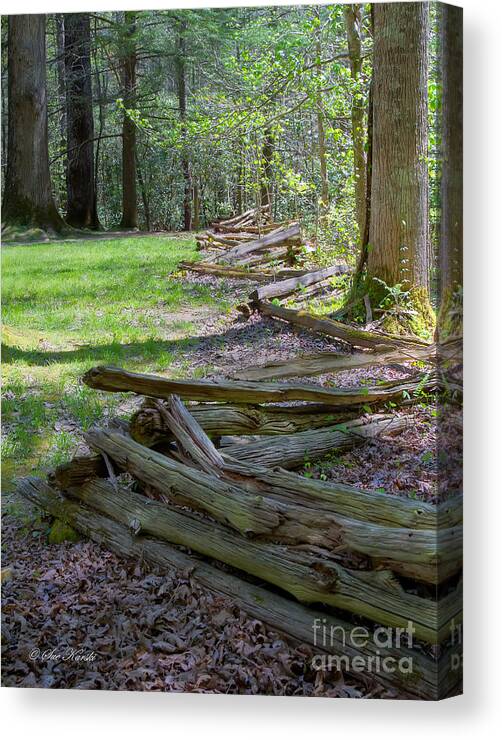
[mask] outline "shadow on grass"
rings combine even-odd
[[[70,350],[30,350],[8,345],[2,343],[2,357],[5,364],[14,364],[18,362],[34,366],[42,366],[57,363],[115,363],[121,360],[130,360],[136,357],[138,361],[153,360],[165,353],[173,355],[174,359],[186,357],[199,351],[201,342],[218,344],[225,343],[232,345],[242,332],[243,325],[239,324],[219,333],[168,340],[149,339],[141,342],[122,343],[116,342],[105,344],[87,345]]]

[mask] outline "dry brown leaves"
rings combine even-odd
[[[311,651],[306,647],[289,645],[282,636],[259,621],[252,619],[225,599],[199,587],[187,574],[175,572],[167,574],[148,570],[134,562],[121,559],[94,543],[86,541],[71,545],[46,545],[44,525],[33,533],[33,525],[23,526],[12,515],[5,515],[3,532],[3,565],[13,567],[13,576],[3,586],[3,641],[2,682],[3,686],[90,689],[345,697],[390,696],[389,692],[362,678],[355,682],[341,674],[315,672],[311,667]]]

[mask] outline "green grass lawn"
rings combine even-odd
[[[175,273],[178,261],[195,258],[195,241],[191,238],[150,236],[2,246],[2,295],[3,299],[2,364],[3,393],[2,482],[8,489],[14,477],[34,471],[39,472],[70,457],[76,446],[75,430],[84,429],[115,409],[123,399],[119,396],[100,394],[82,385],[79,379],[86,370],[96,364],[115,364],[139,371],[168,372],[173,362],[180,360],[195,329],[190,313],[212,305],[227,309],[223,295],[206,286],[189,283]]]

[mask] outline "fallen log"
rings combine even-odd
[[[376,565],[386,564],[392,571],[430,583],[440,583],[458,572],[461,568],[462,550],[462,532],[460,527],[439,531],[435,530],[423,531],[417,537],[413,531],[363,524],[345,517],[318,517],[318,512],[307,513],[304,505],[299,510],[295,501],[293,509],[281,509],[281,516],[294,522],[293,535],[288,527],[279,527],[273,537],[287,536],[287,541],[295,542],[298,537],[315,545],[317,533],[323,532],[320,543],[323,547],[329,542],[335,545],[339,537],[340,545],[359,554],[372,555]],[[168,403],[155,402],[167,428],[174,434],[178,448],[178,456],[188,464],[234,482],[237,469],[247,491],[256,491],[262,502],[262,490],[247,462],[253,463],[256,457],[244,457],[242,448],[232,449],[228,446],[222,456],[176,395],[172,396]],[[269,464],[268,452],[262,447],[257,451],[261,466]],[[393,419],[395,432],[403,425],[403,419]],[[316,534],[302,531],[305,525],[312,528]],[[382,555],[383,542],[389,546],[386,555]],[[290,439],[285,449],[298,443]],[[273,442],[282,442],[284,438],[275,438]],[[326,531],[326,521],[331,523]],[[360,424],[358,419],[352,426]],[[274,498],[270,502],[274,508]]]
[[[406,418],[380,414],[351,420],[343,424],[315,430],[310,429],[303,432],[278,436],[271,440],[267,437],[253,435],[253,439],[246,441],[239,437],[239,443],[226,445],[224,449],[225,458],[231,457],[240,462],[258,463],[266,467],[273,467],[280,464],[282,468],[289,469],[300,466],[307,460],[315,459],[335,450],[341,451],[383,434],[396,434],[408,425]],[[158,434],[157,441],[169,441],[172,437],[187,450],[187,443],[194,444],[192,458],[199,463],[199,467],[207,472],[213,471],[215,463],[219,468],[224,467],[224,461],[195,417],[183,405],[177,396],[171,396],[167,404],[155,399],[149,399],[145,410],[150,418],[155,415],[157,432],[162,429],[162,434]],[[199,446],[205,451],[200,458]],[[131,437],[139,442],[137,434]]]
[[[373,560],[379,565],[386,564],[394,572],[431,583],[440,583],[460,570],[462,554],[462,532],[460,527],[440,530],[420,531],[420,537],[416,538],[412,531],[392,528],[363,524],[345,517],[327,519],[344,530],[344,534],[340,541],[351,550],[360,554],[374,556]],[[244,483],[247,491],[254,491],[261,496],[263,492],[248,463],[253,464],[255,458],[243,457],[243,449],[235,449],[234,457],[230,456],[231,449],[227,447],[223,456],[219,453],[178,397],[172,396],[168,403],[155,402],[167,426],[175,437],[181,459],[189,464],[232,481],[236,481],[235,472],[239,473],[238,481]],[[325,529],[326,517],[318,521],[317,512],[307,516],[305,509],[298,509],[296,500],[294,506],[295,511],[282,509],[282,516],[295,522],[293,540],[300,535],[301,525],[307,523],[316,531],[324,531],[326,543],[335,535],[335,543],[341,533]],[[261,469],[268,462],[267,451],[262,447],[257,451]],[[392,431],[398,431],[403,425],[403,419],[391,419],[395,426]],[[382,556],[382,548],[385,541],[389,546],[386,556]],[[310,533],[305,538],[305,542],[317,543]],[[290,440],[284,449],[297,444],[294,440]],[[362,420],[357,420],[352,423],[354,429]],[[283,438],[275,438],[273,442],[282,442]]]
[[[462,495],[455,495],[436,506],[425,502],[381,492],[365,491],[334,481],[326,482],[301,476],[293,472],[284,470],[279,467],[271,469],[261,465],[249,463],[230,463],[226,460],[226,471],[235,475],[234,479],[244,485],[249,476],[253,476],[253,491],[259,486],[270,495],[307,506],[315,506],[318,510],[373,524],[378,524],[383,526],[414,529],[446,529],[454,527],[462,523]]]
[[[64,516],[71,525],[84,535],[124,557],[158,566],[170,572],[174,568],[190,576],[203,586],[231,599],[232,603],[253,617],[262,621],[295,640],[315,648],[315,653],[340,655],[345,672],[350,673],[350,664],[342,658],[361,657],[368,673],[384,683],[421,698],[436,700],[449,693],[455,685],[458,676],[451,669],[450,655],[444,654],[439,662],[404,646],[398,649],[376,645],[372,639],[361,642],[360,632],[355,640],[354,625],[339,618],[332,617],[325,612],[311,610],[292,600],[246,581],[183,552],[160,540],[131,534],[131,530],[111,519],[74,501],[64,500],[40,480],[31,478],[20,482],[19,489],[23,496],[38,507],[56,517]],[[406,666],[406,670],[382,671],[378,667],[385,658],[390,658],[393,665]],[[326,626],[328,642],[319,637],[316,625]]]
[[[258,206],[245,212],[223,220],[213,223],[213,227],[223,227],[233,225],[235,226],[247,221],[251,221],[261,218],[269,218],[268,214],[270,210],[270,206],[268,204],[263,206]]]
[[[189,406],[189,411],[207,434],[212,437],[250,435],[283,435],[330,426],[352,420],[360,412],[357,407],[348,411],[341,411],[334,413],[332,407],[320,404],[314,404],[286,406],[247,406],[224,404],[208,404],[201,403]],[[165,426],[152,399],[145,398],[139,410],[131,418],[129,428],[132,438],[148,447],[170,438],[169,431]]]
[[[264,271],[264,270],[257,271],[248,269],[233,267],[226,267],[208,262],[180,262],[178,266],[179,270],[188,270],[205,274],[211,274],[220,277],[224,277],[234,279],[243,279],[266,283],[275,278],[280,279],[305,274],[307,270],[284,269]]]
[[[250,462],[272,467],[279,465],[286,470],[301,467],[307,461],[313,461],[332,452],[342,452],[381,435],[399,432],[407,426],[406,418],[385,416],[381,418],[364,420],[359,419],[337,426],[285,435],[277,436],[272,439],[266,438],[244,444],[235,444],[227,446],[223,450],[225,454],[233,457],[240,462]]]
[[[320,270],[307,273],[305,275],[266,285],[252,292],[249,297],[251,302],[258,302],[267,299],[288,296],[300,289],[317,284],[333,276],[348,273],[349,269],[346,265],[336,265]]]
[[[214,229],[218,232],[222,232],[228,234],[234,234],[238,237],[243,232],[251,234],[256,238],[256,234],[260,235],[268,233],[277,229],[282,225],[278,223],[266,223],[260,226],[248,225],[244,227],[231,225],[219,225]]]
[[[262,237],[251,242],[234,248],[225,253],[220,259],[227,261],[238,260],[254,252],[264,250],[274,246],[280,245],[285,242],[293,240],[299,243],[300,237],[300,229],[299,224],[295,223],[286,228],[282,227],[271,232]]]
[[[320,402],[337,407],[347,407],[358,405],[400,400],[412,396],[415,391],[434,391],[438,385],[437,378],[433,377],[419,381],[393,381],[370,387],[330,388],[305,384],[287,384],[263,383],[235,380],[175,380],[152,375],[131,372],[110,366],[100,366],[89,369],[83,377],[83,382],[91,388],[114,392],[128,392],[165,399],[174,394],[188,400],[211,401],[226,401],[246,404],[251,403],[291,401],[295,400]]]
[[[350,421],[358,413],[358,409],[333,413],[332,407],[316,404],[311,404],[304,406],[256,406],[250,407],[225,404],[202,404],[190,406],[190,412],[209,436],[272,435],[281,435],[316,429]],[[129,427],[121,429],[125,433],[129,433],[134,440],[147,447],[152,447],[160,443],[168,443],[172,441],[172,435],[165,425],[151,399],[146,398],[138,411],[132,415]],[[49,482],[63,490],[80,485],[94,477],[107,477],[107,467],[101,455],[82,455],[58,466],[48,476]]]
[[[187,270],[198,273],[211,275],[218,277],[229,279],[241,279],[259,282],[268,282],[273,273],[254,273],[250,270],[231,268],[226,268],[208,263],[203,262],[197,263],[182,263],[178,264],[178,269],[183,270]]]
[[[122,487],[116,490],[106,481],[94,480],[71,492],[76,499],[119,522],[138,534],[143,533],[186,547],[271,583],[306,603],[320,603],[354,612],[383,625],[406,628],[412,623],[416,639],[432,643],[439,643],[449,635],[450,620],[459,616],[458,596],[455,592],[439,601],[428,600],[405,592],[394,577],[387,571],[368,572],[348,570],[334,562],[326,562],[302,552],[294,552],[289,548],[269,543],[257,543],[241,537],[213,522],[207,522],[182,510],[176,510]],[[58,506],[56,515],[66,522],[75,518],[75,504],[64,499]],[[20,494],[30,498],[29,481],[20,484]],[[36,481],[36,488],[46,484]]]
[[[229,464],[227,459],[226,468],[241,485],[245,485],[249,475],[253,476],[253,490],[259,487],[277,497],[311,506],[315,503],[318,510],[333,514],[390,527],[417,529],[451,528],[460,524],[462,520],[462,506],[460,497],[454,497],[437,506],[405,498],[378,492],[364,491],[334,481],[328,482],[306,478],[279,468],[272,470],[263,466],[247,463],[244,468],[237,463]],[[90,455],[82,467],[82,458],[77,457],[49,474],[49,481],[64,491],[97,477],[108,477],[108,471],[101,455]]]
[[[204,234],[196,238],[197,241],[204,242],[210,246],[212,245],[219,246],[225,249],[228,248],[232,248],[246,242],[250,242],[256,240],[256,236],[252,234],[246,234],[243,232],[240,234],[232,234],[231,236],[225,235],[219,232],[217,233],[205,232]]]
[[[398,363],[421,361],[435,364],[437,359],[437,345],[420,348],[391,350],[382,352],[363,352],[347,354],[346,353],[328,352],[302,356],[283,361],[270,362],[259,366],[253,366],[229,373],[228,377],[242,380],[257,381],[310,376],[356,368],[392,365]]]
[[[389,347],[411,348],[428,346],[427,341],[414,337],[406,337],[366,331],[331,319],[319,318],[307,312],[289,309],[274,304],[267,301],[258,301],[257,308],[263,315],[284,320],[295,325],[310,329],[315,332],[328,335],[344,341],[351,345],[365,348],[374,349]]]
[[[272,263],[278,265],[286,262],[291,266],[295,263],[296,257],[294,250],[290,246],[281,245],[270,248],[264,250],[257,254],[252,254],[239,260],[232,260],[231,268],[255,268],[260,265],[270,265]]]
[[[237,461],[237,465],[220,466],[212,460],[202,470],[143,447],[119,434],[92,429],[85,438],[93,448],[106,453],[123,469],[145,484],[151,486],[162,494],[162,500],[203,512],[249,538],[295,545],[304,544],[325,548],[329,559],[328,550],[346,549],[359,555],[370,555],[380,563],[384,562],[395,572],[429,583],[439,583],[459,571],[461,557],[461,528],[451,528],[439,534],[436,530],[413,530],[365,523],[364,527],[371,530],[367,536],[353,520],[291,497],[280,497],[262,489],[261,485],[245,462]],[[184,459],[196,456],[200,449],[181,438]],[[236,481],[235,470],[239,472],[240,479]]]
[[[298,293],[290,295],[287,299],[287,306],[296,309],[302,309],[308,306],[308,302],[315,298],[321,301],[328,299],[333,299],[341,294],[341,290],[334,290],[328,279],[303,289]]]

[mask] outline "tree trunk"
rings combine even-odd
[[[150,208],[148,194],[145,181],[143,177],[141,167],[138,159],[136,162],[137,170],[137,175],[140,188],[143,205],[144,216],[145,220],[146,230],[150,232],[151,226]]]
[[[325,132],[323,102],[322,94],[320,90],[322,86],[322,70],[321,63],[322,47],[320,14],[318,7],[314,9],[315,17],[320,21],[316,28],[315,53],[316,55],[316,72],[318,89],[316,93],[316,111],[318,142],[319,166],[321,185],[321,194],[319,210],[320,216],[319,221],[321,228],[325,228],[329,206],[329,187],[327,165],[326,140]]]
[[[239,161],[237,169],[236,186],[236,212],[240,214],[243,210],[243,205],[244,201],[243,197],[244,185],[244,154],[242,147],[239,152]],[[245,146],[241,144],[241,147]]]
[[[268,209],[269,213],[271,213],[272,205],[272,169],[273,147],[273,139],[271,130],[267,129],[264,134],[264,137],[262,151],[262,162],[260,182],[260,202],[261,206]]]
[[[195,177],[193,183],[193,217],[192,228],[194,231],[198,231],[200,227],[200,195],[199,182],[197,177]]]
[[[57,60],[56,64],[59,107],[58,117],[59,122],[61,162],[63,177],[57,178],[60,184],[59,188],[58,199],[59,206],[63,209],[66,201],[66,184],[67,158],[66,154],[67,146],[66,91],[65,54],[65,45],[64,14],[55,14],[54,19],[56,31],[56,44]]]
[[[66,101],[67,133],[67,221],[70,225],[80,228],[98,229],[99,225],[96,208],[94,161],[94,131],[90,50],[90,17],[88,13],[70,13],[65,16],[65,45]]]
[[[177,40],[176,57],[176,75],[178,99],[179,110],[182,127],[182,157],[181,166],[184,184],[183,191],[183,226],[185,231],[190,231],[192,227],[192,215],[191,211],[192,189],[190,165],[187,148],[186,113],[187,109],[186,94],[186,45],[185,38],[187,27],[186,20],[179,23]]]
[[[97,203],[98,201],[98,190],[100,163],[100,150],[101,140],[105,127],[105,107],[104,103],[105,95],[105,85],[100,84],[102,77],[97,66],[97,50],[94,48],[93,58],[96,69],[96,74],[95,78],[97,99],[98,103],[98,114],[99,128],[96,143],[95,152],[94,175],[94,185],[95,205],[94,209],[97,215],[98,211]],[[93,32],[96,37],[97,31],[97,20],[94,16]],[[106,76],[103,73],[103,78]]]
[[[360,76],[362,63],[361,50],[361,17],[362,5],[351,4],[343,6],[347,37],[350,69],[354,87],[352,96],[351,115],[354,167],[356,212],[361,244],[364,238],[366,215],[366,166],[364,150],[364,107]]]
[[[8,160],[4,194],[2,219],[6,225],[39,228],[50,231],[60,231],[65,227],[53,200],[49,168],[46,75],[45,15],[13,15],[8,17]]]
[[[384,3],[374,5],[374,96],[372,195],[369,250],[367,266],[368,280],[379,279],[389,286],[402,285],[407,289],[412,289],[416,297],[415,308],[425,316],[428,310],[429,262],[428,237],[427,100],[427,47],[428,3],[407,3]],[[382,295],[382,288],[370,282],[370,292]]]
[[[462,286],[462,259],[463,237],[462,199],[463,183],[463,148],[462,125],[463,116],[462,9],[451,5],[444,5],[440,7],[441,19],[442,73],[442,149],[441,214],[440,263],[441,314],[445,321],[448,315],[455,307],[452,303],[452,298],[458,288]]]
[[[137,63],[136,46],[134,37],[136,30],[136,13],[132,11],[125,11],[125,22],[127,29],[122,67],[123,81],[123,103],[126,110],[123,117],[122,154],[122,192],[123,209],[121,227],[125,229],[137,229],[138,225],[137,205],[136,164],[136,125],[127,113],[128,109],[134,108],[136,96],[136,69]]]

